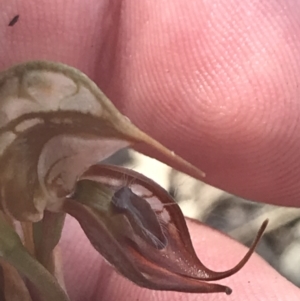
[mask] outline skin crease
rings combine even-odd
[[[93,79],[122,112],[143,130],[206,172],[206,182],[246,198],[262,202],[299,207],[300,201],[300,141],[299,137],[300,123],[299,86],[300,72],[300,4],[297,0],[243,1],[234,0],[212,1],[106,0],[25,1],[19,0],[3,0],[0,4],[0,70],[13,64],[31,59],[43,59],[54,60],[69,64],[81,70]],[[63,237],[62,245],[67,287],[73,300],[154,300],[214,300],[300,300],[300,291],[280,276],[257,256],[253,256],[249,263],[236,275],[220,282],[233,288],[233,294],[229,297],[222,294],[202,295],[157,292],[141,289],[116,275],[102,260],[91,247],[76,224],[69,219]],[[245,248],[221,234],[205,227],[189,223],[195,247],[201,259],[211,267],[220,270],[230,267],[238,261],[245,252]],[[7,25],[17,13],[21,16],[13,28]]]

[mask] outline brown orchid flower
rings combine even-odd
[[[57,248],[64,222],[65,212],[77,219],[92,244],[121,274],[137,284],[152,289],[202,293],[215,292],[231,293],[231,288],[205,282],[221,279],[237,272],[249,259],[265,229],[267,222],[263,224],[252,246],[242,260],[233,268],[224,272],[214,272],[205,267],[195,254],[184,218],[178,206],[164,189],[142,175],[125,168],[96,164],[120,149],[138,143],[147,144],[148,148],[159,152],[165,160],[199,178],[203,173],[136,128],[126,117],[122,116],[91,80],[77,70],[61,64],[46,62],[27,62],[0,73],[0,281],[0,299],[7,301],[18,299],[27,301],[48,300],[64,301],[69,300],[64,285],[57,257]]]

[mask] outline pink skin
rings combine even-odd
[[[145,131],[202,169],[207,173],[207,182],[243,197],[262,202],[299,207],[300,203],[300,108],[299,104],[300,84],[300,6],[297,0],[244,1],[234,0],[219,1],[179,0],[166,1],[152,0],[113,0],[67,0],[37,1],[5,0],[0,2],[0,70],[12,64],[31,59],[46,59],[60,61],[74,66],[88,74],[101,88],[124,114]],[[138,288],[115,275],[95,253],[74,225],[70,222],[63,241],[68,288],[74,300],[89,300],[83,297],[87,292],[94,291],[94,300],[125,300],[123,296],[130,300],[152,300],[154,296],[159,296],[160,300],[195,300],[200,296],[171,293],[153,292]],[[300,300],[300,291],[282,278],[257,256],[253,256],[245,268],[234,277],[221,281],[234,289],[229,300]],[[204,262],[217,269],[225,269],[237,262],[245,252],[245,248],[213,230],[189,223],[190,229],[195,239],[195,246]],[[202,300],[222,300],[227,297],[221,294],[201,296]],[[12,27],[6,26],[16,14],[20,15],[19,21]],[[213,248],[208,252],[202,249],[202,238]],[[84,269],[85,265],[91,266],[88,272]],[[228,254],[224,256],[224,245]]]

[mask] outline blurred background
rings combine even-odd
[[[255,251],[264,258],[280,273],[300,288],[300,209],[274,206],[255,203],[235,196],[213,187],[179,172],[156,160],[145,156],[130,149],[123,149],[106,160],[105,163],[119,165],[135,170],[154,180],[168,191],[178,203],[182,210],[184,215],[198,220],[229,235],[249,247],[263,221],[267,218],[269,219],[269,224],[263,238]]]

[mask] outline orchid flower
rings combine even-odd
[[[79,71],[63,64],[43,61],[32,61],[15,66],[0,75],[0,242],[0,300],[10,301],[17,296],[19,300],[31,301],[44,300],[69,301],[64,284],[57,252],[65,215],[69,214],[77,219],[94,248],[121,274],[138,285],[151,289],[201,293],[223,292],[230,294],[230,287],[206,282],[222,279],[235,273],[243,267],[253,252],[267,225],[267,220],[263,224],[245,257],[233,268],[223,272],[216,272],[206,268],[196,256],[184,218],[179,207],[167,192],[153,181],[138,173],[125,168],[101,164],[103,160],[123,148],[141,143],[146,144],[149,150],[158,152],[164,160],[198,178],[205,174],[135,127],[128,118],[120,114],[114,106],[90,79]]]

